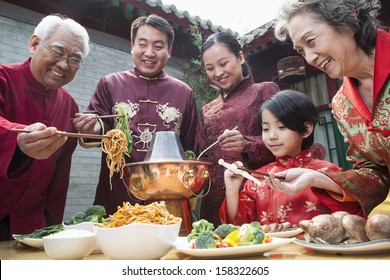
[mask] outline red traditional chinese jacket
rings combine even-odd
[[[383,30],[378,30],[375,54],[373,94],[373,108],[371,113],[361,98],[355,81],[347,77],[344,78],[344,83],[335,96],[332,101],[333,114],[348,146],[347,157],[353,164],[353,168],[344,172],[324,172],[331,178],[341,186],[347,195],[358,201],[364,209],[365,215],[369,214],[373,208],[383,201],[389,193],[390,181],[389,169],[390,163],[390,81],[389,77],[390,71],[390,33]]]
[[[302,220],[308,220],[320,214],[328,214],[337,211],[346,211],[352,214],[363,215],[363,211],[357,202],[341,202],[335,199],[326,191],[322,189],[318,189],[314,186],[305,189],[295,195],[291,195],[273,190],[265,183],[264,179],[260,179],[261,185],[257,186],[253,182],[248,180],[245,184],[243,189],[239,194],[239,198],[238,211],[235,220],[231,222],[238,225],[254,221],[258,221],[262,224],[278,223],[289,222],[293,224],[297,224]],[[258,169],[259,172],[267,173],[271,171],[277,173],[292,168],[307,168],[320,171],[340,171],[341,169],[333,163],[313,158],[309,148],[292,158],[287,156],[279,158],[274,162]],[[222,223],[226,223],[227,219],[226,198],[221,207],[219,212]],[[313,189],[318,190],[313,193]],[[321,192],[321,196],[316,195]]]

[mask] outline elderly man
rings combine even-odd
[[[43,18],[41,22],[37,25],[29,43],[30,58],[23,62],[14,64],[0,65],[0,210],[0,240],[9,240],[13,233],[28,233],[45,226],[61,223],[63,216],[70,174],[71,157],[77,145],[77,140],[55,134],[57,129],[63,131],[75,131],[69,118],[79,112],[77,103],[63,86],[72,81],[89,51],[89,37],[86,29],[70,18],[65,18],[59,15],[50,15]],[[11,131],[12,128],[24,128],[35,131],[31,133],[16,133]]]

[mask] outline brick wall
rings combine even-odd
[[[132,58],[130,54],[129,41],[93,30],[88,30],[91,40],[90,49],[90,53],[86,59],[86,63],[78,72],[74,80],[69,84],[65,86],[71,93],[78,103],[81,111],[85,110],[89,103],[90,98],[94,91],[97,83],[100,78],[105,75],[112,72],[120,71],[132,68],[133,64]],[[0,1],[0,64],[24,61],[29,56],[28,47],[29,39],[36,25],[44,15],[39,14],[4,2]],[[83,211],[93,203],[94,196],[99,174],[101,152],[100,148],[84,149],[78,146],[73,156],[70,182],[64,218],[66,220],[78,211]],[[176,58],[171,58],[165,70],[173,76],[180,78],[181,73],[180,68],[180,60]]]

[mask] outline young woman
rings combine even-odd
[[[251,181],[246,182],[242,191],[239,190],[243,177],[235,175],[230,169],[225,171],[226,198],[220,210],[221,222],[241,225],[256,220],[263,224],[290,222],[297,225],[301,220],[309,219],[320,214],[343,210],[353,214],[362,215],[363,211],[357,202],[342,201],[340,190],[329,187],[318,187],[314,184],[301,189],[279,189],[272,184],[268,176],[259,179],[262,185],[256,185]],[[329,162],[313,158],[310,151],[314,138],[314,129],[318,118],[318,114],[312,100],[303,93],[286,89],[272,97],[261,106],[259,114],[259,123],[262,129],[262,136],[265,146],[276,156],[276,161],[260,168],[257,171],[267,174],[274,179],[274,173],[283,171],[292,168],[306,168],[311,170],[334,171],[342,171],[339,167]],[[254,172],[253,176],[258,176]],[[321,194],[321,198],[316,194]]]
[[[251,76],[238,40],[231,33],[221,32],[212,35],[205,41],[201,49],[201,57],[210,81],[219,91],[219,97],[202,107],[200,118],[200,144],[200,152],[218,139],[220,144],[207,151],[201,159],[211,163],[211,188],[208,194],[202,200],[200,217],[208,220],[218,226],[220,222],[218,212],[225,195],[223,175],[224,171],[223,167],[218,164],[218,160],[222,158],[231,161],[245,161],[250,168],[257,168],[274,160],[273,155],[266,149],[260,135],[260,131],[257,122],[257,113],[262,103],[279,90],[277,84],[272,82],[254,83]]]

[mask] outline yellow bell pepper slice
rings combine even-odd
[[[233,247],[238,245],[237,244],[240,242],[240,238],[239,235],[240,231],[238,230],[234,230],[224,238],[221,242],[221,243],[226,244]]]

